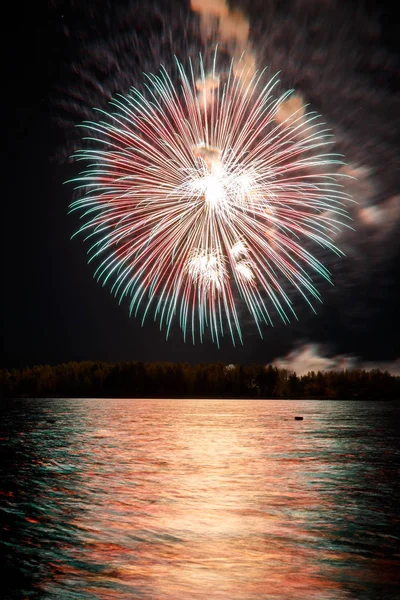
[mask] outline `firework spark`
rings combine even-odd
[[[268,79],[265,72],[251,74],[235,62],[228,73],[218,73],[216,55],[211,72],[207,74],[200,56],[197,68],[191,61],[187,70],[177,61],[180,85],[176,86],[164,68],[158,75],[148,75],[145,94],[133,88],[127,97],[118,97],[112,103],[114,112],[102,113],[103,121],[83,124],[90,133],[90,144],[75,154],[75,159],[89,164],[75,181],[81,193],[70,209],[82,212],[83,223],[80,229],[91,241],[90,260],[97,260],[96,277],[104,284],[111,282],[112,291],[120,299],[129,298],[131,313],[143,312],[143,320],[151,309],[168,333],[176,317],[185,335],[190,330],[193,338],[203,339],[207,328],[216,344],[227,330],[234,341],[242,338],[240,315],[244,303],[262,335],[261,324],[272,324],[271,310],[275,310],[286,323],[295,313],[287,287],[300,293],[308,304],[321,299],[311,276],[313,272],[330,281],[329,272],[307,248],[310,242],[341,255],[333,239],[347,218],[346,203],[348,199],[333,174],[342,160],[327,151],[332,138],[315,113],[305,113],[303,106],[284,117],[290,91],[276,98],[277,78]]]

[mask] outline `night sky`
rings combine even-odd
[[[77,217],[67,213],[74,190],[63,183],[80,169],[67,160],[77,140],[74,125],[87,115],[94,106],[106,106],[110,94],[126,92],[144,70],[157,71],[160,62],[169,62],[173,53],[200,51],[196,23],[186,1],[113,3],[53,0],[39,10],[34,2],[26,8],[18,7],[14,18],[4,23],[7,59],[3,82],[3,112],[5,189],[2,196],[3,254],[2,368],[74,360],[124,360],[245,363],[270,361],[305,346],[311,354],[358,357],[361,363],[390,363],[400,357],[399,305],[400,209],[400,44],[400,27],[396,27],[395,2],[344,3],[337,1],[237,1],[250,21],[250,40],[257,51],[258,60],[280,74],[283,86],[298,89],[334,132],[338,150],[344,153],[351,173],[358,176],[351,189],[357,204],[352,210],[355,231],[345,233],[339,244],[347,255],[341,259],[326,258],[335,286],[319,286],[324,300],[314,315],[305,305],[296,306],[299,322],[264,329],[264,340],[244,324],[244,345],[234,348],[228,335],[219,349],[210,341],[200,344],[184,343],[178,323],[167,340],[156,322],[129,318],[127,304],[119,306],[108,290],[94,280],[92,267],[87,265],[86,248],[81,238],[69,239],[77,227]]]

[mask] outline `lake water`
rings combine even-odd
[[[400,598],[399,419],[400,403],[291,401],[37,399],[8,401],[1,406],[1,480],[0,513],[7,579],[2,581],[3,598],[194,600],[378,600]],[[296,414],[305,418],[295,422]]]

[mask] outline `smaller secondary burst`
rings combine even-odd
[[[206,250],[198,248],[193,250],[187,261],[186,266],[188,274],[197,285],[199,289],[200,293],[205,293],[206,295],[213,294],[220,292],[225,284],[225,281],[228,276],[223,255],[217,250]]]
[[[90,255],[99,262],[95,275],[105,284],[110,282],[113,293],[121,300],[129,297],[131,313],[142,309],[143,317],[152,309],[168,333],[175,318],[179,318],[184,335],[190,329],[194,340],[198,334],[201,340],[207,328],[217,343],[226,330],[233,339],[242,339],[238,306],[244,303],[261,333],[261,323],[272,323],[270,313],[273,308],[286,323],[295,312],[287,292],[287,282],[312,306],[312,299],[321,300],[312,278],[313,271],[330,281],[329,272],[305,246],[310,242],[341,255],[333,240],[347,216],[345,203],[349,199],[333,175],[341,158],[324,150],[331,141],[331,134],[320,124],[316,113],[305,114],[303,106],[288,110],[289,91],[276,99],[272,93],[278,82],[277,78],[267,79],[265,71],[252,76],[238,64],[227,73],[218,73],[216,55],[212,70],[207,76],[200,56],[197,71],[192,62],[188,71],[176,60],[181,84],[175,87],[165,68],[157,75],[148,75],[145,94],[133,88],[128,96],[116,98],[112,103],[115,112],[103,113],[104,121],[82,125],[90,132],[91,146],[76,152],[75,159],[87,163],[86,169],[74,180],[83,193],[70,207],[82,213],[83,223],[80,229],[91,240]]]

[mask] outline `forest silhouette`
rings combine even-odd
[[[134,362],[116,363],[88,362],[72,362],[55,365],[41,365],[16,369],[0,369],[0,393],[2,398],[13,397],[71,397],[172,398],[197,398],[324,399],[400,399],[400,377],[394,376],[387,371],[354,369],[311,372],[300,376],[288,370],[271,365],[227,365],[220,363],[213,364],[153,363]]]

